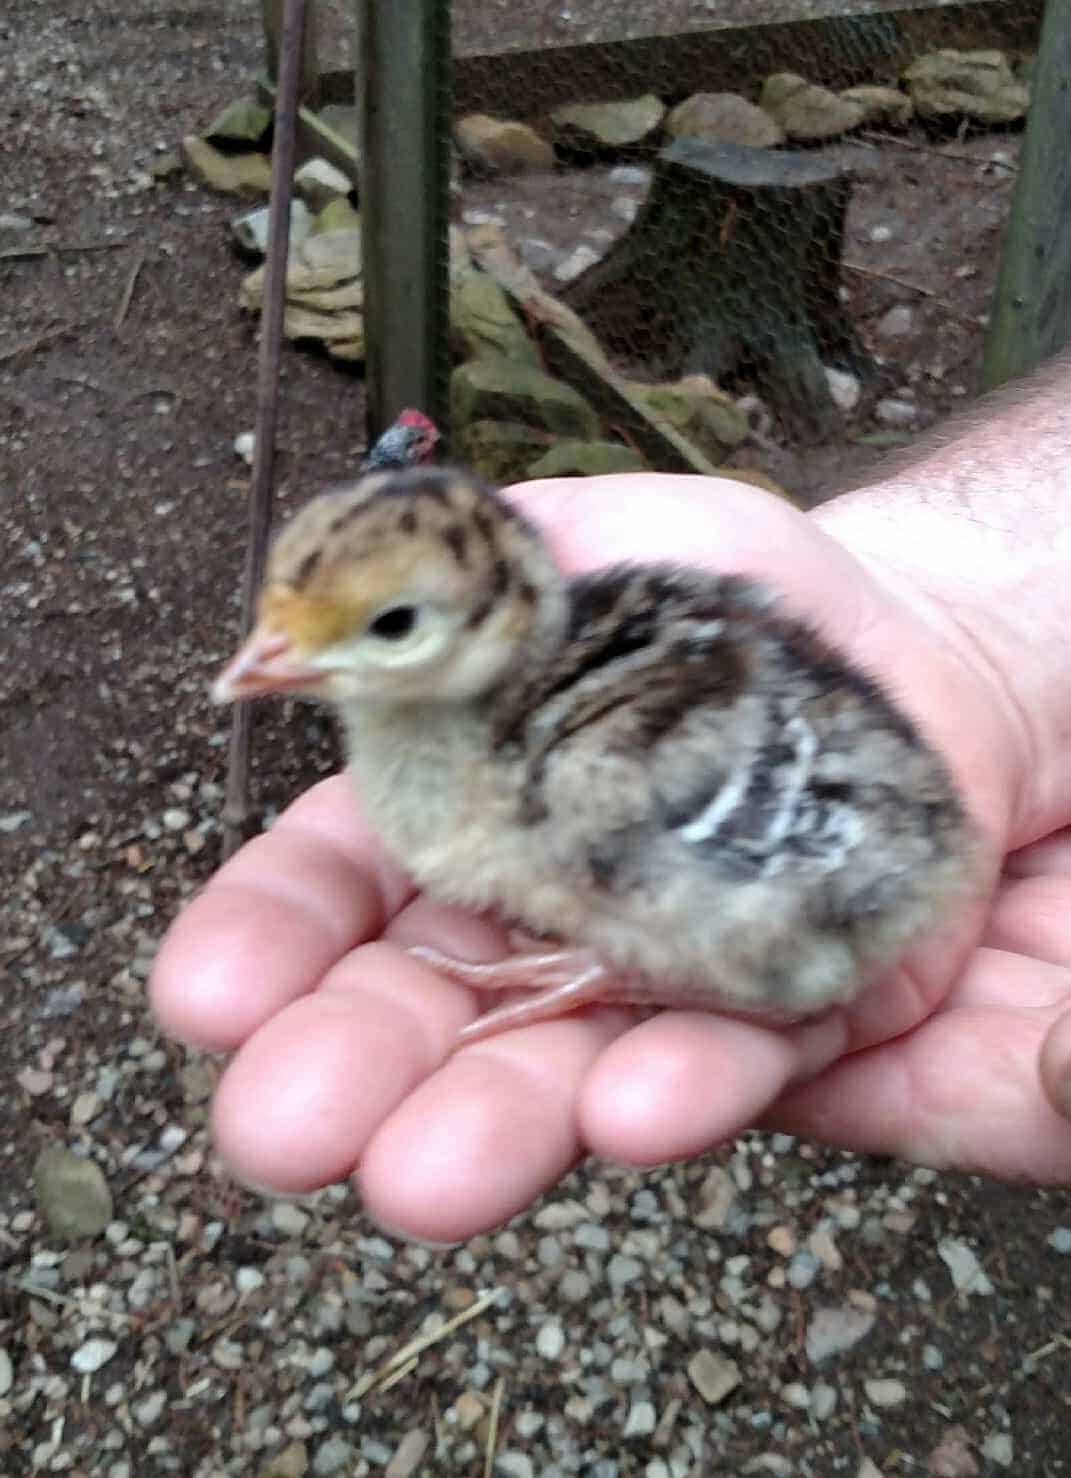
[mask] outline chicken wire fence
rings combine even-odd
[[[444,96],[440,143],[450,142],[450,331],[435,393],[451,422],[451,449],[494,480],[645,466],[677,470],[729,469],[750,481],[783,483],[786,448],[904,440],[976,386],[1028,99],[1043,6],[1015,0],[881,8],[863,3],[671,0],[457,0],[437,13],[451,36],[452,90]],[[349,0],[323,0],[316,8],[321,117],[336,131],[351,129],[354,13]]]

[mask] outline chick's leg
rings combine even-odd
[[[409,952],[452,980],[479,990],[537,989],[538,995],[510,1003],[478,1018],[459,1032],[458,1045],[471,1043],[517,1027],[558,1017],[583,1006],[605,1002],[607,987],[613,977],[602,961],[589,949],[569,949],[516,955],[495,963],[466,962],[424,946],[412,947]]]

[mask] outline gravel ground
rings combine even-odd
[[[0,678],[1,1061],[9,1091],[0,1098],[0,1469],[6,1474],[141,1475],[482,1474],[491,1446],[497,1478],[696,1478],[712,1474],[1058,1475],[1071,1471],[1065,1434],[1071,1360],[1066,1311],[1071,1257],[1071,1196],[952,1177],[755,1133],[702,1160],[643,1174],[587,1163],[514,1225],[448,1250],[402,1244],[369,1223],[348,1186],[331,1187],[306,1204],[266,1203],[235,1188],[212,1154],[205,1117],[219,1062],[159,1038],[142,992],[155,946],[178,904],[214,866],[225,735],[203,692],[232,631],[248,479],[230,444],[253,421],[254,329],[233,307],[242,269],[226,245],[232,205],[185,187],[154,188],[149,171],[161,152],[244,89],[257,66],[256,8],[250,1],[161,12],[144,0],[121,0],[107,9],[23,0],[0,17],[0,46],[14,78],[0,94],[0,210],[31,218],[30,230],[4,227],[0,251],[58,243],[46,256],[0,257],[0,519],[7,552],[2,588],[6,643]],[[873,267],[950,293],[969,331],[944,330],[948,373],[915,377],[929,416],[972,385],[997,220],[991,154],[1014,143],[984,140],[974,166],[902,160],[864,185],[852,242]],[[285,356],[282,506],[350,467],[362,444],[360,384],[313,356]],[[269,810],[335,764],[333,737],[320,717],[290,704],[258,718],[259,799]],[[39,1189],[67,1175],[65,1201],[104,1229],[66,1242],[45,1229]],[[943,202],[930,256],[919,256],[909,193]],[[912,297],[917,335],[897,342],[905,377],[940,322]],[[488,185],[465,206],[519,213],[541,202]],[[577,212],[562,250],[607,215],[610,188]],[[874,239],[873,224],[906,222],[900,238]],[[859,300],[864,321],[891,306],[878,296]]]

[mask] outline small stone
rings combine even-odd
[[[953,1238],[943,1238],[938,1245],[938,1253],[949,1270],[953,1284],[957,1291],[972,1295],[988,1296],[994,1293],[993,1285],[983,1270],[976,1255],[968,1245]]]
[[[258,1478],[304,1478],[308,1471],[308,1451],[303,1441],[292,1441],[271,1458],[258,1472]]]
[[[165,1410],[167,1403],[167,1393],[163,1390],[155,1390],[132,1407],[133,1414],[138,1424],[144,1427],[150,1427],[157,1422]]]
[[[609,1250],[609,1233],[606,1228],[596,1223],[586,1222],[577,1226],[574,1233],[574,1241],[577,1246],[589,1251],[603,1252]]]
[[[917,421],[919,412],[917,404],[895,397],[884,397],[875,405],[875,417],[884,424],[893,427],[909,427]]]
[[[648,188],[651,181],[651,171],[643,166],[631,165],[625,165],[615,166],[609,173],[609,181],[616,186],[630,188]]]
[[[911,307],[905,304],[896,304],[889,308],[877,321],[873,331],[880,337],[886,338],[901,337],[912,332],[915,326],[915,316]]]
[[[531,1458],[525,1453],[515,1450],[507,1450],[502,1452],[497,1456],[494,1467],[494,1473],[502,1478],[534,1478],[534,1468]]]
[[[1061,1226],[1054,1229],[1047,1240],[1049,1245],[1053,1250],[1062,1255],[1071,1255],[1071,1228]]]
[[[19,810],[0,814],[0,833],[11,834],[32,822],[32,813],[27,810]]]
[[[617,1291],[641,1278],[644,1274],[644,1265],[636,1259],[616,1252],[611,1258],[607,1267],[607,1277],[611,1287]]]
[[[113,1214],[112,1198],[103,1174],[93,1161],[76,1155],[63,1146],[51,1145],[42,1150],[34,1163],[33,1178],[36,1202],[53,1236],[66,1240],[86,1236],[96,1236],[111,1222]]]
[[[858,404],[861,394],[861,385],[858,376],[829,366],[825,366],[825,375],[832,399],[839,409],[846,412],[853,410]]]
[[[994,1433],[985,1439],[981,1448],[982,1456],[1002,1467],[1008,1468],[1012,1465],[1014,1454],[1012,1437],[1007,1433]]]
[[[463,1391],[454,1404],[452,1410],[463,1430],[470,1430],[478,1424],[487,1411],[487,1405],[485,1399],[476,1391]]]
[[[431,1441],[428,1432],[417,1429],[410,1429],[403,1437],[390,1459],[384,1472],[384,1478],[410,1478],[419,1471]]]
[[[235,1275],[235,1283],[240,1294],[246,1295],[263,1286],[265,1281],[264,1274],[256,1267],[243,1266],[238,1269]]]
[[[245,431],[235,437],[233,444],[233,450],[241,459],[251,466],[254,458],[255,436],[252,431]]]
[[[650,1435],[655,1429],[657,1422],[655,1407],[651,1401],[639,1400],[632,1403],[629,1409],[622,1435],[625,1439]]]
[[[580,1202],[573,1200],[559,1200],[548,1204],[540,1208],[533,1218],[534,1224],[540,1229],[546,1231],[558,1231],[570,1229],[587,1220],[589,1215],[586,1209]]]
[[[927,1461],[927,1472],[934,1478],[974,1478],[979,1472],[979,1467],[972,1454],[966,1429],[959,1425],[948,1428],[937,1447],[930,1454]]]
[[[771,1228],[767,1235],[767,1244],[774,1252],[783,1257],[791,1257],[796,1249],[796,1238],[793,1229],[785,1224],[778,1224]]]
[[[881,1471],[868,1456],[864,1456],[857,1470],[856,1478],[883,1478]]]
[[[283,1201],[274,1203],[271,1209],[271,1219],[273,1227],[285,1237],[298,1238],[303,1234],[310,1220],[309,1215],[292,1203]]]
[[[553,275],[556,280],[564,283],[573,281],[600,259],[600,253],[582,242],[569,255],[554,268]]]
[[[889,1408],[902,1405],[907,1398],[908,1393],[905,1385],[902,1381],[892,1378],[875,1378],[864,1381],[864,1391],[871,1404],[880,1408]]]
[[[804,1248],[796,1252],[790,1261],[787,1273],[788,1282],[793,1287],[799,1290],[807,1289],[814,1281],[821,1267],[819,1260],[810,1250]]]
[[[49,1092],[54,1085],[54,1075],[50,1072],[37,1068],[28,1067],[20,1070],[15,1076],[16,1083],[28,1094],[32,1097],[39,1097]]]
[[[704,1401],[711,1405],[720,1404],[742,1381],[737,1363],[710,1350],[700,1350],[690,1360],[687,1367],[688,1376]]]
[[[0,212],[0,231],[23,232],[31,230],[34,224],[33,218],[14,212]]]
[[[191,820],[189,812],[179,807],[174,807],[164,811],[160,819],[166,831],[180,832],[189,827]]]
[[[554,1320],[548,1320],[540,1328],[536,1338],[536,1349],[542,1358],[548,1360],[558,1360],[565,1346],[565,1335],[561,1324]]]
[[[585,1273],[578,1269],[569,1269],[563,1275],[558,1284],[558,1289],[561,1295],[567,1302],[575,1304],[583,1302],[591,1296],[591,1281]]]
[[[810,1410],[813,1417],[818,1421],[825,1421],[832,1415],[837,1403],[838,1394],[835,1388],[822,1381],[816,1383],[812,1389]]]
[[[781,1398],[789,1405],[799,1410],[809,1410],[811,1403],[811,1394],[809,1388],[801,1382],[796,1381],[785,1384],[781,1389]]]
[[[874,1326],[874,1314],[850,1307],[827,1307],[816,1310],[807,1327],[806,1346],[808,1357],[815,1365],[833,1355],[842,1353],[855,1345],[867,1335]]]
[[[928,1343],[923,1347],[922,1354],[923,1365],[928,1371],[939,1371],[944,1368],[945,1361],[943,1353],[935,1345]]]
[[[326,1439],[317,1449],[313,1458],[312,1471],[319,1478],[332,1478],[336,1474],[353,1474],[357,1461],[357,1451],[350,1442],[338,1436],[333,1436]]]
[[[694,1225],[703,1230],[720,1230],[724,1228],[738,1191],[728,1172],[719,1164],[710,1168],[699,1188],[698,1195],[699,1208],[692,1218]]]
[[[101,1369],[114,1355],[119,1347],[116,1341],[102,1337],[94,1337],[85,1341],[71,1356],[70,1363],[75,1370],[83,1374],[91,1374]]]
[[[70,1121],[72,1127],[83,1127],[91,1122],[99,1113],[102,1106],[98,1095],[91,1091],[85,1091],[76,1096],[71,1106]]]

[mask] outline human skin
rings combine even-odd
[[[991,847],[994,864],[985,894],[851,1007],[785,1030],[710,1013],[663,1011],[647,1018],[609,1007],[507,1033],[449,1055],[456,1031],[486,1005],[403,951],[418,942],[473,960],[497,958],[506,947],[500,928],[415,896],[402,868],[382,855],[345,776],[318,784],[219,872],[174,924],[159,954],[150,989],[159,1021],[178,1038],[232,1054],[212,1112],[218,1148],[242,1180],[293,1195],[353,1175],[370,1213],[392,1229],[434,1241],[456,1240],[497,1224],[522,1209],[587,1153],[644,1165],[698,1154],[758,1122],[855,1149],[1041,1183],[1071,1180],[1071,814],[1071,671],[1063,636],[1071,624],[1070,533],[1064,528],[1071,486],[1071,369],[1058,365],[1028,388],[980,403],[971,421],[912,465],[806,516],[776,498],[730,481],[651,475],[527,484],[512,494],[572,571],[630,558],[665,559],[759,576],[884,684],[943,753]]]

